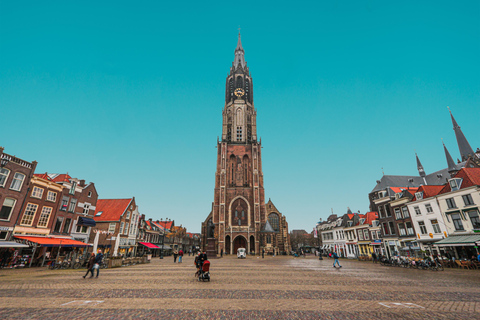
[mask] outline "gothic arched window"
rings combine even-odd
[[[267,244],[269,244],[271,243],[271,236],[269,235],[267,235],[267,240],[266,238]]]
[[[275,213],[271,213],[268,217],[268,221],[272,227],[274,231],[279,231],[279,216]]]
[[[239,88],[243,88],[243,80],[241,76],[238,76],[236,80],[236,87]]]

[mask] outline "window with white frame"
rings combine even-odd
[[[431,205],[432,204],[425,204],[425,208],[428,215],[428,213],[433,213],[433,209]]]
[[[453,198],[449,198],[447,199],[446,200],[447,206],[449,209],[456,208],[456,204]]]
[[[406,234],[405,226],[404,223],[399,223],[398,226],[399,231],[400,235],[401,236],[405,236]]]
[[[480,229],[480,223],[479,214],[477,210],[471,210],[473,211],[469,211],[468,214],[472,224],[473,228],[473,229],[477,230]]]
[[[110,223],[109,226],[108,232],[113,233],[115,232],[116,224],[117,223]]]
[[[431,221],[430,219],[432,227],[434,231],[434,233],[438,234],[441,233],[441,230],[437,219],[432,219]]]
[[[43,195],[44,189],[42,188],[40,188],[36,186],[34,186],[32,192],[31,196],[34,198],[36,198],[41,199]]]
[[[395,208],[395,216],[397,220],[398,220],[402,219],[402,215],[400,209],[401,208]]]
[[[422,200],[423,198],[423,192],[417,192],[416,191],[415,196],[417,200]]]
[[[422,235],[426,235],[427,233],[426,227],[424,221],[418,221],[420,230],[420,232]]]
[[[451,214],[451,217],[456,231],[464,231],[463,223],[462,223],[461,219],[460,214]]]
[[[374,230],[371,234],[372,238],[372,240],[376,240],[377,236],[376,238],[376,233]]]
[[[25,175],[20,173],[15,173],[14,177],[11,184],[10,189],[17,191],[20,191],[24,181],[25,177]]]
[[[89,210],[90,206],[89,204],[84,204],[83,214],[87,215],[89,214]]]
[[[363,218],[359,220],[359,225],[365,224],[364,223],[365,219]]]
[[[358,230],[358,236],[359,240],[364,240],[364,238],[362,230]]]
[[[48,224],[52,211],[52,207],[48,207],[44,206],[42,209],[37,225],[37,227],[44,228],[45,228],[49,225]]]
[[[449,179],[450,188],[451,186],[451,191],[456,191],[460,189],[463,179],[459,178],[455,178],[450,180]]]
[[[416,215],[421,215],[421,212],[419,207],[417,206],[415,206],[414,209]]]
[[[10,170],[4,168],[0,168],[0,187],[4,187],[8,178],[8,176],[10,172]]]
[[[67,209],[69,198],[64,196],[62,199],[62,201],[60,206],[60,210],[63,211],[67,211]]]
[[[75,212],[76,205],[77,203],[77,199],[72,198],[70,201],[69,207],[68,210],[70,212]]]
[[[11,198],[5,198],[5,201],[4,199],[3,204],[0,211],[0,220],[10,220],[11,214],[11,213],[16,202],[16,200]]]
[[[414,235],[414,230],[411,222],[406,222],[406,227],[408,236],[409,235]]]
[[[393,235],[397,234],[396,233],[395,227],[393,222],[391,221],[387,222],[389,223],[390,233]]]
[[[409,212],[407,207],[405,206],[401,208],[403,215],[403,217],[404,219],[409,217]]]
[[[88,227],[86,226],[81,225],[77,225],[76,230],[77,233],[87,233],[88,231]]]
[[[34,217],[37,210],[38,206],[37,204],[28,203],[26,207],[21,221],[20,224],[23,225],[31,226],[33,222]]]
[[[124,226],[124,222],[121,222],[120,227],[119,233],[122,234],[123,234]]]
[[[369,240],[369,233],[367,229],[364,229],[363,231],[364,235],[364,239],[367,240]]]
[[[128,211],[127,210],[126,219],[130,219],[130,215],[131,213],[132,212]]]
[[[129,224],[127,221],[125,224],[125,231],[124,229],[125,232],[123,233],[128,234],[129,228]]]
[[[69,191],[69,194],[74,195],[75,193],[76,188],[77,184],[77,183],[78,182],[74,181],[73,180],[72,185]]]
[[[471,194],[466,194],[468,195],[463,195],[462,198],[464,202],[465,206],[474,205],[474,204]]]
[[[92,195],[92,192],[90,190],[88,193],[88,194],[89,199]]]
[[[63,223],[64,217],[57,217],[57,219],[55,223],[54,229],[54,233],[55,232],[59,233],[61,231],[61,227]]]
[[[57,193],[52,191],[48,191],[46,200],[48,201],[55,202],[56,200]]]

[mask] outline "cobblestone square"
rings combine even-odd
[[[315,257],[297,258],[283,256],[259,258],[250,256],[246,259],[239,260],[232,256],[211,260],[211,282],[198,282],[194,276],[193,257],[185,256],[183,264],[173,263],[172,256],[161,260],[156,258],[149,264],[102,270],[98,279],[83,279],[84,270],[51,270],[36,268],[20,270],[0,270],[0,319],[43,319],[47,318],[90,319],[232,319],[394,319],[480,319],[480,272],[473,270],[448,269],[438,272],[389,267],[353,260],[341,260],[342,269],[332,268],[333,260],[327,259],[320,261]]]

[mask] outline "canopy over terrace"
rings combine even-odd
[[[77,248],[82,246],[83,248],[91,246],[91,245],[75,240],[70,239],[66,238],[40,237],[30,236],[15,236],[17,242],[20,242],[28,245],[34,247],[32,258],[30,261],[30,267],[33,260],[35,253],[37,247],[60,247],[58,248],[73,247]],[[41,266],[43,267],[45,260],[46,256],[44,254]],[[57,255],[57,259],[60,252],[59,248]]]
[[[23,240],[19,242],[34,246],[35,243],[41,247],[88,247],[92,245],[75,240],[63,238],[41,237],[17,236],[15,236],[16,239]]]
[[[160,247],[158,247],[158,246],[148,242],[140,242],[138,243],[150,249],[160,249]]]

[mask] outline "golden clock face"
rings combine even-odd
[[[236,88],[238,89],[235,89],[234,94],[238,97],[242,97],[244,94],[244,90],[240,88]]]

